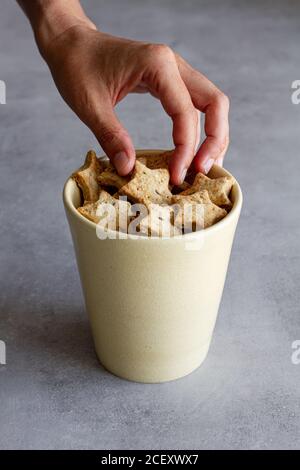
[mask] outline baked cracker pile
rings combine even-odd
[[[186,179],[181,186],[170,186],[169,179],[168,163],[173,151],[164,151],[160,153],[138,153],[135,166],[131,174],[125,177],[119,176],[114,168],[109,162],[98,159],[95,152],[91,150],[87,154],[84,165],[72,175],[82,193],[82,206],[78,208],[79,213],[96,224],[102,223],[104,211],[107,227],[119,232],[132,233],[144,236],[174,236],[209,227],[213,225],[225,217],[232,207],[230,195],[234,182],[233,178],[228,176],[212,179],[200,173],[193,174],[190,170]],[[104,206],[113,210],[105,211],[101,210]]]

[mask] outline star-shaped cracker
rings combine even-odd
[[[118,189],[119,189],[123,186],[129,181],[129,177],[125,177],[119,176],[115,168],[114,168],[110,163],[98,177],[98,181],[100,185],[105,186],[112,186]]]
[[[153,169],[162,169],[166,168],[167,170],[169,163],[170,159],[173,153],[173,151],[163,151],[159,153],[155,152],[156,153],[139,152],[136,157],[137,160],[140,161],[148,167],[148,168]]]
[[[173,217],[173,211],[172,206],[161,206],[157,204],[151,204],[149,207],[148,215],[142,219],[139,225],[140,233],[147,236],[164,237],[171,237],[181,235],[182,233],[180,229],[172,224],[171,220]]]
[[[94,151],[91,150],[87,153],[84,165],[71,175],[76,182],[82,191],[84,201],[94,202],[98,200],[99,194],[99,186],[96,178],[100,175],[103,170],[103,166],[99,161]]]
[[[189,195],[184,196],[182,195],[177,195],[172,197],[172,204],[176,204],[175,210],[174,223],[175,226],[183,228],[185,232],[189,231],[193,231],[209,227],[223,218],[227,215],[227,211],[219,207],[212,202],[210,198],[207,190],[202,190]]]
[[[172,198],[172,194],[169,189],[169,173],[167,169],[160,169],[152,170],[146,167],[144,164],[137,160],[135,166],[132,178],[130,181],[119,189],[119,193],[127,196],[132,201],[144,204],[147,208],[151,204],[169,204]]]
[[[101,190],[99,198],[96,202],[83,204],[83,206],[78,208],[79,213],[93,222],[97,224],[105,217],[105,220],[108,226],[115,230],[127,232],[128,220],[129,220],[131,204],[127,201],[120,199],[115,198],[105,191]],[[99,210],[102,203],[109,204],[112,208],[112,210],[106,211],[106,209],[103,205],[103,213]]]
[[[173,151],[171,150],[167,151],[156,153],[139,152],[136,157],[137,160],[142,163],[150,169],[168,169],[171,157],[172,159]],[[169,186],[173,194],[177,194],[187,189],[192,185],[185,181],[181,184],[176,186],[170,185]]]
[[[234,178],[226,176],[213,179],[206,176],[201,173],[197,173],[195,177],[194,181],[191,187],[180,194],[183,195],[190,195],[198,191],[207,190],[210,198],[213,203],[219,206],[231,206],[232,204],[230,198],[229,199],[230,192],[234,183]]]

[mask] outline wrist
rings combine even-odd
[[[84,26],[96,30],[97,28],[89,18],[85,14],[78,0],[36,0],[33,8],[32,3],[20,0],[19,2],[27,15],[31,23],[37,44],[42,55],[43,56],[47,55],[47,51],[53,41],[67,30],[77,26]]]

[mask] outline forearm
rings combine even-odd
[[[17,0],[17,1],[29,19],[39,48],[42,55],[44,55],[48,46],[50,45],[53,40],[68,29],[81,24],[96,29],[96,27],[86,15],[81,6],[79,0]]]

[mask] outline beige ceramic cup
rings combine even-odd
[[[96,234],[96,225],[82,216],[76,209],[80,204],[80,192],[75,182],[70,177],[65,184],[63,195],[64,203],[74,245],[84,296],[97,354],[103,366],[116,375],[129,380],[148,383],[169,381],[185,376],[200,366],[207,354],[211,340],[224,284],[233,240],[242,204],[242,192],[237,183],[232,190],[233,209],[225,218],[210,228],[180,237],[165,239],[134,237],[126,239],[99,239]],[[215,165],[208,176],[213,177],[228,175],[227,171]]]

